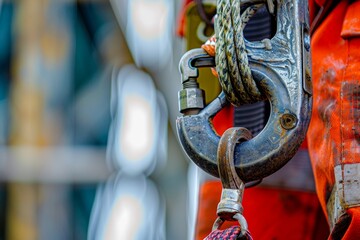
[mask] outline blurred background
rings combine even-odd
[[[188,230],[188,185],[188,162],[177,141],[175,134],[175,119],[178,112],[177,91],[181,89],[178,62],[186,48],[184,40],[175,35],[182,1],[168,0],[36,0],[0,1],[0,210],[0,239],[30,240],[39,239],[186,239]]]

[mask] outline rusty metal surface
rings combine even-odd
[[[227,130],[221,137],[217,151],[218,167],[219,173],[223,188],[236,189],[244,190],[244,184],[241,179],[237,175],[234,165],[234,152],[236,145],[249,140],[252,138],[252,134],[248,129],[240,127],[238,128],[233,127]]]
[[[222,136],[217,150],[218,166],[222,187],[221,199],[217,208],[217,213],[218,217],[213,226],[213,231],[219,229],[224,221],[238,221],[241,227],[241,232],[242,236],[250,235],[248,231],[248,226],[246,220],[242,214],[243,212],[242,201],[245,188],[245,184],[239,177],[236,172],[234,164],[234,149],[237,144],[242,144],[243,142],[252,139],[252,134],[248,129],[240,127],[238,128],[234,127],[227,130],[225,132]]]
[[[244,183],[239,177],[236,172],[234,164],[234,151],[236,144],[241,142],[246,141],[252,138],[251,132],[245,128],[230,128],[223,134],[220,140],[217,153],[218,163],[218,168],[220,177],[222,184],[222,190],[221,199],[218,205],[217,212],[218,216],[224,220],[232,220],[234,215],[237,213],[242,213],[243,209],[241,204],[245,187]]]
[[[309,124],[312,104],[311,87],[311,69],[307,63],[311,62],[308,58],[310,49],[307,45],[309,28],[307,4],[305,0],[295,0],[287,1],[277,0],[277,32],[271,40],[265,42],[246,42],[252,74],[261,91],[267,98],[271,105],[271,112],[268,122],[262,132],[254,138],[235,147],[235,164],[237,173],[244,182],[254,181],[270,175],[286,164],[294,155],[303,141]],[[220,138],[213,128],[211,121],[214,116],[228,103],[223,93],[197,114],[180,116],[177,120],[177,129],[179,138],[185,152],[199,167],[214,176],[219,176],[216,153]],[[192,50],[202,55],[200,62],[205,64],[198,64],[193,52],[184,56],[180,64],[180,68],[183,75],[182,83],[189,81],[196,81],[197,74],[197,67],[211,65],[212,61],[207,58],[198,50]]]

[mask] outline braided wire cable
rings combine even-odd
[[[217,11],[216,26],[215,30],[216,34],[216,69],[218,73],[220,84],[227,98],[233,105],[238,106],[248,103],[253,103],[263,99],[252,76],[248,60],[243,33],[243,30],[249,20],[263,4],[258,4],[250,6],[245,10],[243,14],[240,14],[240,0],[218,0],[217,5]]]

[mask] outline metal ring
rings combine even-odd
[[[241,234],[245,236],[245,235],[249,235],[248,229],[248,225],[246,220],[244,216],[242,214],[238,213],[234,215],[233,219],[238,221],[239,224],[241,228]],[[225,222],[222,218],[218,217],[215,221],[212,228],[212,231],[218,230],[223,224]]]
[[[248,234],[248,226],[247,222],[245,218],[242,214],[238,213],[234,215],[233,219],[237,220],[241,228],[241,234],[244,236]]]
[[[218,168],[219,173],[222,184],[223,189],[238,189],[243,192],[245,185],[239,177],[236,172],[234,164],[234,152],[236,144],[242,142],[250,140],[252,136],[251,132],[247,129],[242,127],[233,127],[226,130],[220,139],[217,152]]]
[[[219,217],[218,216],[214,223],[212,229],[212,231],[218,230],[222,225],[225,221],[223,219]]]
[[[302,100],[301,109],[294,109],[298,112],[292,112],[292,100],[287,89],[280,76],[275,73],[272,69],[264,66],[260,63],[250,62],[252,73],[256,82],[267,97],[271,104],[271,113],[268,122],[265,127],[259,135],[235,148],[235,164],[236,170],[239,176],[244,182],[248,182],[260,179],[268,176],[275,172],[287,163],[295,154],[304,139],[306,130],[309,122],[309,117],[308,113],[311,108],[311,96],[302,96]],[[177,125],[178,135],[183,147],[187,154],[197,165],[205,171],[214,176],[219,178],[217,162],[217,149],[220,138],[212,126],[211,119],[228,103],[223,93],[212,102],[197,115],[184,116],[177,119]],[[293,114],[298,119],[295,127],[288,130],[283,128],[280,120],[284,114]]]

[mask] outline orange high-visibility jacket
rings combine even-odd
[[[312,40],[312,56],[314,101],[312,118],[308,134],[309,149],[314,173],[318,197],[331,226],[333,239],[360,239],[360,207],[360,186],[358,182],[360,178],[360,153],[360,51],[360,1],[351,1],[337,1],[336,5],[331,8],[313,33]],[[316,11],[321,11],[321,7],[330,6],[329,1],[317,0],[311,3],[312,9],[311,14],[312,19],[316,19]],[[335,201],[343,203],[338,205]]]

